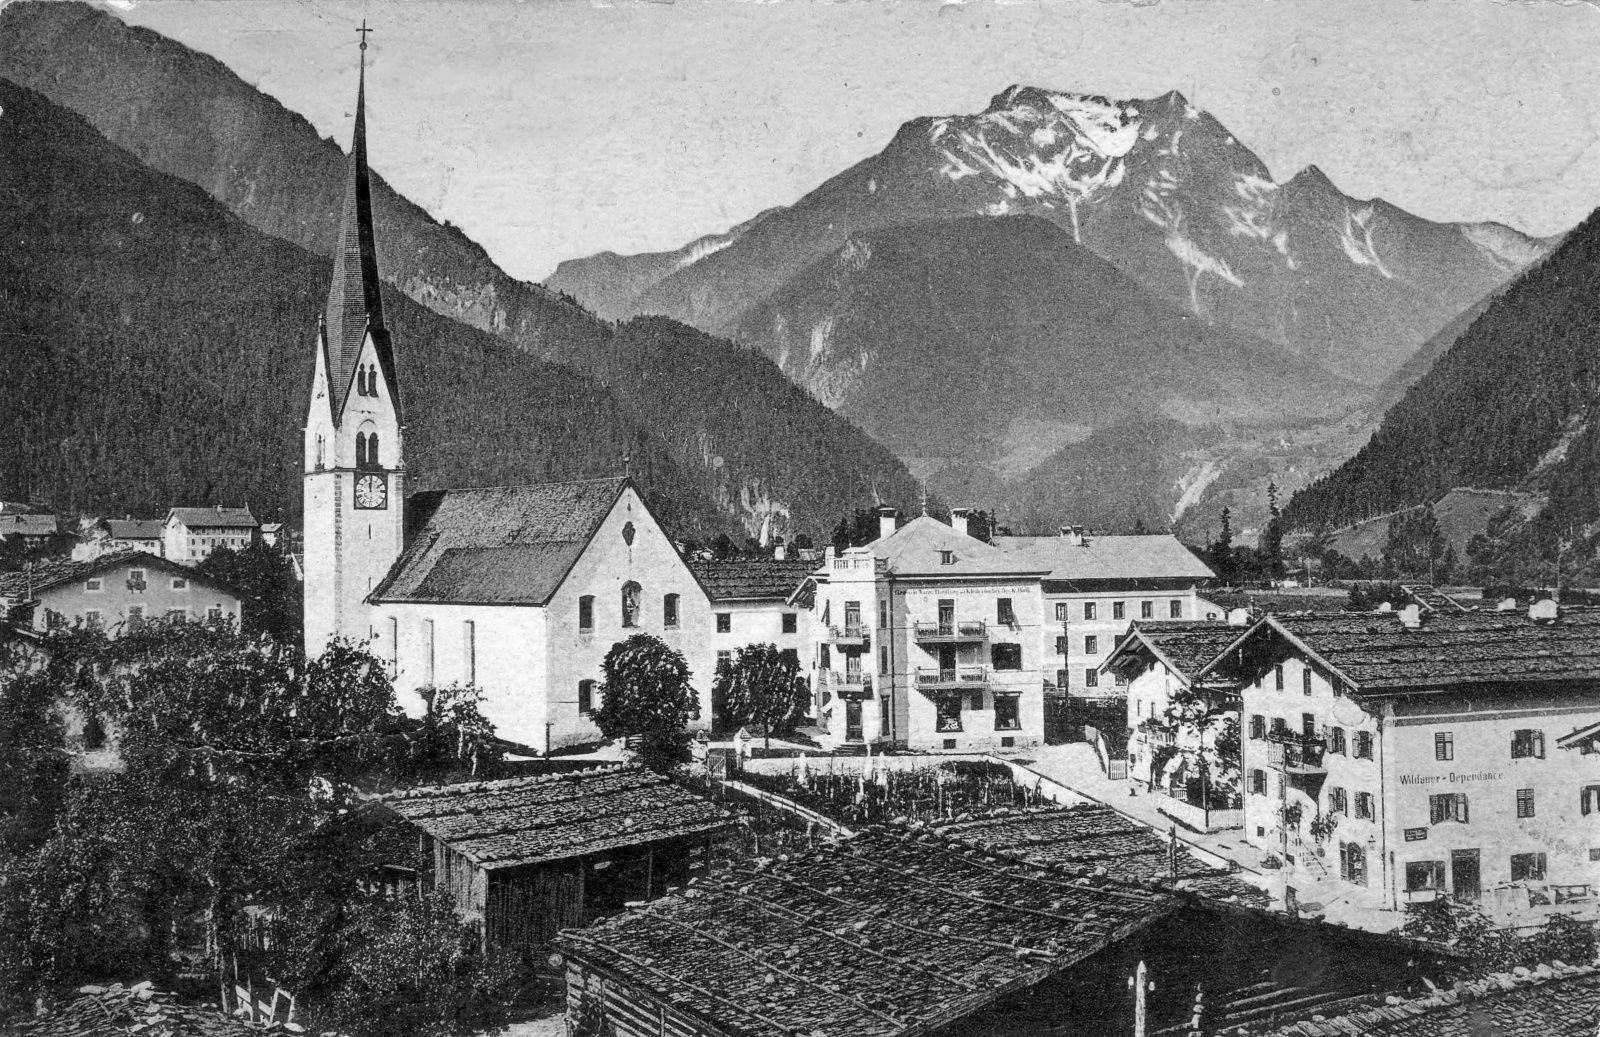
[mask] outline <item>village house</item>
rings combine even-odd
[[[923,514],[898,528],[895,509],[879,508],[880,536],[870,544],[827,555],[810,588],[815,615],[818,713],[827,746],[881,742],[921,749],[973,751],[1036,745],[1043,741],[1043,682],[1039,654],[1041,619],[1040,569],[966,534],[960,512],[951,526]]]
[[[43,545],[60,532],[58,520],[56,514],[26,511],[8,511],[0,515],[0,540],[12,537],[19,537],[27,548],[36,548]]]
[[[187,565],[196,565],[218,549],[241,551],[256,543],[261,525],[248,507],[227,507],[219,504],[211,507],[173,507],[162,524],[163,557]]]
[[[1201,590],[1216,576],[1196,555],[1170,534],[1144,535],[1097,535],[1075,526],[1062,526],[1057,537],[998,536],[993,540],[998,549],[1046,572],[1041,585],[1044,601],[1044,667],[1054,694],[1069,696],[1121,696],[1121,686],[1103,683],[1102,663],[1132,621],[1219,619],[1221,610],[1201,597]]]
[[[7,612],[13,625],[39,632],[80,623],[116,634],[134,629],[147,620],[210,622],[238,621],[241,617],[242,597],[223,583],[157,556],[137,551],[125,551],[85,561],[59,561],[42,563],[23,571],[0,573],[0,609]]]
[[[104,554],[117,553],[130,550],[138,551],[164,558],[166,548],[164,519],[135,519],[130,517],[122,519],[104,519],[93,522],[84,530],[81,541],[74,546],[71,557],[75,561],[91,560]]]
[[[1242,627],[1215,620],[1136,622],[1100,665],[1127,689],[1128,777],[1157,798],[1157,810],[1195,831],[1208,832],[1241,827],[1244,820],[1239,782],[1239,693],[1233,681],[1199,678],[1202,671],[1243,632]]]
[[[738,557],[721,560],[711,559],[692,560],[687,564],[710,601],[710,636],[717,671],[732,663],[738,650],[753,644],[768,643],[794,656],[808,682],[814,679],[815,659],[811,610],[796,600],[799,591],[819,562],[783,557]]]
[[[733,822],[729,813],[660,775],[633,766],[604,766],[582,771],[411,789],[381,797],[378,809],[416,831],[424,849],[425,873],[418,877],[451,894],[463,919],[478,924],[487,947],[523,951],[545,946],[561,928],[580,927],[622,910],[626,903],[649,900],[703,872],[709,863],[712,839]]]
[[[1532,922],[1552,912],[1594,916],[1600,880],[1600,781],[1582,754],[1559,749],[1564,732],[1580,733],[1600,720],[1600,612],[1558,610],[1546,601],[1525,612],[1425,613],[1415,605],[1393,613],[1274,615],[1262,617],[1198,676],[1240,683],[1246,840],[1282,857],[1289,899],[1330,888],[1392,911],[1416,901],[1448,896],[1478,904],[1499,921]]]

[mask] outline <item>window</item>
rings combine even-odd
[[[1328,812],[1348,815],[1349,809],[1347,790],[1341,787],[1331,787],[1328,793]]]
[[[463,658],[466,683],[475,685],[476,679],[476,651],[475,620],[464,620],[463,625]]]
[[[91,578],[86,581],[85,586],[86,592],[93,593],[100,593],[103,589],[103,582],[101,578]]]
[[[962,730],[961,712],[962,700],[960,694],[949,694],[941,696],[938,700],[936,708],[936,732],[954,732]]]
[[[1125,602],[1121,601],[1114,601],[1112,604],[1112,616],[1113,620],[1121,620],[1125,619]]]
[[[717,659],[716,668],[717,672],[725,672],[731,668],[732,664],[732,652],[727,650],[717,651]]]
[[[663,626],[668,629],[676,629],[679,625],[679,610],[680,596],[676,593],[670,593],[663,596]]]
[[[176,577],[171,580],[171,590],[186,590],[188,586],[187,580],[184,578],[176,578]]]
[[[1463,792],[1429,795],[1430,813],[1430,824],[1439,824],[1449,820],[1467,824],[1469,818],[1467,795]]]
[[[85,625],[92,629],[98,629],[102,623],[102,614],[100,610],[87,610],[84,615],[84,619]]]
[[[1452,732],[1436,732],[1434,736],[1435,760],[1440,761],[1446,761],[1453,760],[1454,749]]]
[[[85,719],[83,730],[83,746],[86,750],[93,751],[102,749],[106,746],[108,739],[106,728],[98,716],[91,714]]]
[[[826,670],[831,668],[831,646],[825,643],[819,644],[819,668]]]
[[[1341,727],[1332,727],[1329,732],[1327,752],[1346,756],[1346,731]]]
[[[1511,755],[1512,759],[1523,758],[1536,758],[1541,759],[1545,758],[1544,735],[1541,730],[1527,729],[1520,729],[1513,732],[1511,747]]]
[[[1057,687],[1063,690],[1067,689],[1069,682],[1067,669],[1063,668],[1056,671],[1057,681]]]
[[[888,614],[888,600],[880,600],[878,614],[878,625],[880,629],[887,629],[889,625]]]
[[[1096,618],[1096,603],[1092,602],[1085,602],[1083,605],[1083,619],[1086,621],[1094,621]]]
[[[957,559],[954,550],[939,550],[940,562],[943,565],[953,565]]]
[[[220,623],[224,617],[224,613],[221,606],[213,606],[208,609],[207,617],[208,622],[215,623]]]
[[[363,469],[367,467],[367,438],[365,432],[358,432],[355,442],[356,448],[356,468]]]
[[[731,613],[716,613],[716,633],[731,633]]]
[[[1253,740],[1261,740],[1265,738],[1266,728],[1265,716],[1260,715],[1251,715],[1249,723],[1249,737]]]
[[[888,674],[890,669],[889,654],[889,650],[886,644],[880,644],[879,651],[879,672],[882,674]]]
[[[1371,733],[1366,731],[1357,731],[1355,735],[1352,756],[1359,759],[1373,759],[1373,737]]]
[[[1065,656],[1069,654],[1069,639],[1065,636],[1058,636],[1055,640],[1055,654]]]
[[[1271,721],[1271,731],[1273,735],[1282,738],[1288,734],[1288,727],[1286,719],[1279,717],[1274,717]]]
[[[375,432],[368,435],[367,459],[367,467],[372,468],[376,468],[380,466],[379,454],[379,435]]]
[[[431,685],[435,682],[435,663],[436,659],[435,646],[435,623],[433,619],[424,620],[425,654],[425,668],[424,683]]]
[[[996,694],[995,699],[995,730],[1021,730],[1019,707],[1020,696],[1014,695]]]
[[[1309,696],[1313,693],[1313,671],[1310,666],[1306,666],[1302,672],[1302,689],[1304,695]]]
[[[182,622],[187,621],[188,617],[187,609],[182,608],[173,608],[167,610],[165,617],[168,622]]]
[[[1280,663],[1275,666],[1274,671],[1275,690],[1282,691],[1285,686],[1285,675],[1284,666]]]
[[[1355,798],[1355,816],[1359,819],[1366,819],[1371,820],[1375,818],[1375,807],[1373,795],[1368,792],[1357,792]],[[1465,798],[1463,795],[1462,800],[1464,809]]]
[[[579,598],[578,607],[578,626],[580,631],[592,631],[594,627],[594,595],[584,595]]]
[[[629,581],[622,586],[621,593],[621,624],[625,629],[639,626],[641,587],[637,582]]]
[[[1580,801],[1581,813],[1586,816],[1600,811],[1600,785],[1591,785],[1581,788]]]
[[[1317,725],[1315,715],[1310,713],[1302,713],[1302,725],[1301,732],[1304,737],[1309,739],[1317,737]]]
[[[1511,854],[1510,859],[1511,881],[1544,881],[1546,873],[1546,853],[1533,853]]]
[[[316,440],[315,461],[315,468],[319,470],[325,466],[325,439],[323,435],[318,435]]]
[[[1445,861],[1411,861],[1405,865],[1406,891],[1436,890],[1445,888]]]
[[[1089,635],[1084,637],[1084,654],[1093,655],[1098,653],[1098,640],[1096,635]]]
[[[1535,816],[1534,789],[1517,789],[1516,794],[1516,817],[1521,818],[1530,818]]]
[[[969,694],[969,699],[968,708],[974,712],[983,710],[983,695],[982,691],[974,691]]]
[[[579,713],[588,714],[594,710],[594,690],[597,682],[592,679],[585,679],[580,681],[578,685],[577,702]]]
[[[1250,790],[1252,794],[1265,795],[1267,791],[1267,784],[1265,771],[1261,769],[1252,769],[1250,772]]]
[[[1098,687],[1098,677],[1099,673],[1097,668],[1091,667],[1086,668],[1084,682],[1086,687]]]
[[[1140,602],[1140,613],[1141,619],[1152,619],[1154,616],[1154,602],[1149,600],[1145,600]]]
[[[797,628],[798,618],[796,613],[783,613],[781,619],[781,631],[785,634],[793,634],[797,633]]]
[[[145,616],[144,605],[130,605],[127,610],[127,626],[130,631],[136,631],[143,628]]]
[[[1177,599],[1169,600],[1169,618],[1174,619],[1182,619],[1182,601]]]
[[[1064,602],[1058,602],[1055,606],[1055,617],[1058,622],[1068,622],[1068,605]]]
[[[1003,643],[991,645],[991,661],[995,670],[1022,670],[1022,646],[1018,644],[1008,644]]]
[[[997,603],[997,622],[1003,625],[1015,626],[1017,622],[1011,598],[998,598]]]

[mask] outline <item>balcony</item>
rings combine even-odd
[[[857,624],[848,624],[842,627],[836,626],[829,626],[828,640],[832,645],[845,646],[866,647],[870,638],[869,630],[863,625]]]
[[[915,640],[920,643],[954,644],[959,643],[980,643],[987,640],[987,624],[982,621],[963,621],[959,622],[916,622],[913,629]]]
[[[988,682],[987,668],[979,665],[950,668],[918,668],[916,672],[916,684],[919,689],[931,691],[944,690],[976,690],[985,687]]]
[[[823,670],[823,687],[843,699],[861,699],[870,698],[873,693],[873,680],[871,675],[856,671]]]
[[[1324,764],[1325,742],[1322,738],[1307,736],[1293,732],[1275,731],[1269,735],[1268,756],[1268,767],[1282,771],[1287,777],[1311,780],[1319,780],[1327,776],[1327,770]]]

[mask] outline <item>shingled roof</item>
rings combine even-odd
[[[445,602],[479,604],[542,605],[549,601],[629,482],[623,477],[526,486],[443,490],[414,494],[409,503],[420,528],[383,582],[371,593],[373,602]]]
[[[106,519],[103,524],[108,534],[112,539],[123,540],[160,540],[163,535],[163,521],[159,519]]]
[[[1523,613],[1428,614],[1417,628],[1407,628],[1398,614],[1266,615],[1249,630],[1245,640],[1280,635],[1339,676],[1353,694],[1436,689],[1473,684],[1600,680],[1600,612],[1567,609],[1556,620],[1536,620]],[[1219,658],[1205,672],[1220,669],[1226,661]]]
[[[1021,557],[1014,557],[982,541],[959,532],[947,524],[924,515],[913,519],[890,535],[876,540],[868,546],[874,557],[885,562],[890,572],[900,576],[926,576],[1025,575],[1042,576],[1049,567]],[[947,553],[951,561],[943,560]]]
[[[728,813],[663,776],[634,766],[614,766],[576,772],[419,788],[383,796],[381,804],[484,869],[510,868],[584,856],[617,848],[719,830],[732,821]]]
[[[173,994],[154,990],[148,981],[129,987],[119,984],[81,987],[79,997],[41,1017],[16,1023],[14,1032],[21,1037],[124,1037],[129,1034],[148,1034],[152,1037],[260,1037],[264,1030],[228,1016],[213,1006],[189,1005],[176,1001]]]
[[[557,937],[557,947],[583,965],[603,971],[701,1020],[705,1029],[739,1037],[883,1037],[950,1024],[1011,992],[1030,987],[1163,918],[1181,903],[1170,893],[990,856],[929,834],[875,830],[835,846],[825,846],[788,859],[727,869],[620,917]]]
[[[1062,809],[1046,809],[952,823],[935,829],[941,836],[989,851],[1017,857],[1044,866],[1070,865],[1087,869],[1103,868],[1111,878],[1143,884],[1172,881],[1170,849],[1166,837],[1104,805],[1085,805]],[[1175,888],[1210,899],[1254,907],[1267,907],[1271,897],[1220,869],[1205,865],[1179,844]]]
[[[723,560],[697,560],[689,562],[689,567],[702,585],[712,601],[771,600],[786,601],[818,567],[819,563],[800,559],[738,558]]]
[[[176,519],[190,529],[201,528],[258,528],[260,523],[248,507],[236,507],[214,506],[212,507],[175,507],[169,510],[169,519]]]
[[[1572,967],[1557,964],[1499,974],[1413,999],[1390,999],[1383,1004],[1269,1030],[1243,1028],[1228,1032],[1276,1037],[1464,1037],[1481,1034],[1497,1037],[1593,1037],[1600,1025],[1600,970],[1592,966]]]
[[[1173,535],[1090,535],[1081,537],[1051,536],[1004,536],[995,538],[995,544],[1000,550],[1048,571],[1047,581],[1074,584],[1091,584],[1109,581],[1171,580],[1175,579],[1199,582],[1214,579],[1215,573]]]
[[[1100,666],[1101,671],[1111,671],[1118,662],[1137,654],[1147,654],[1166,664],[1170,670],[1187,684],[1194,682],[1202,671],[1230,645],[1244,634],[1244,628],[1217,621],[1135,621]]]
[[[20,600],[47,590],[110,570],[130,566],[152,569],[178,574],[192,582],[221,590],[234,596],[244,598],[240,592],[221,581],[192,569],[139,550],[129,549],[101,555],[93,559],[80,561],[56,560],[36,564],[31,571],[0,572],[0,598]]]

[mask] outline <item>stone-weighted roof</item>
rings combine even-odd
[[[1219,621],[1136,621],[1101,665],[1103,672],[1113,669],[1118,660],[1143,651],[1168,664],[1174,673],[1190,683],[1230,645],[1244,634],[1244,628]]]
[[[381,803],[405,820],[485,869],[509,868],[569,858],[721,829],[732,821],[727,812],[667,778],[636,766],[614,766],[575,772],[410,789],[383,797]]]
[[[176,1001],[173,995],[155,990],[148,981],[131,986],[116,985],[80,987],[79,997],[39,1018],[25,1020],[17,1024],[14,1031],[20,1037],[124,1037],[129,1034],[148,1034],[152,1037],[260,1037],[265,1028],[253,1026],[224,1014],[214,1006],[189,1005]]]
[[[190,529],[205,528],[259,528],[260,523],[248,507],[234,507],[216,506],[214,507],[173,507],[169,512],[169,519],[176,519]]]
[[[615,919],[556,937],[561,951],[706,1021],[718,1032],[744,1037],[888,1037],[909,1031],[925,1032],[970,1014],[1008,993],[1030,987],[1165,917],[1181,903],[1172,893],[1093,877],[1083,869],[1034,865],[981,852],[930,834],[881,829],[792,857],[731,868]]]

